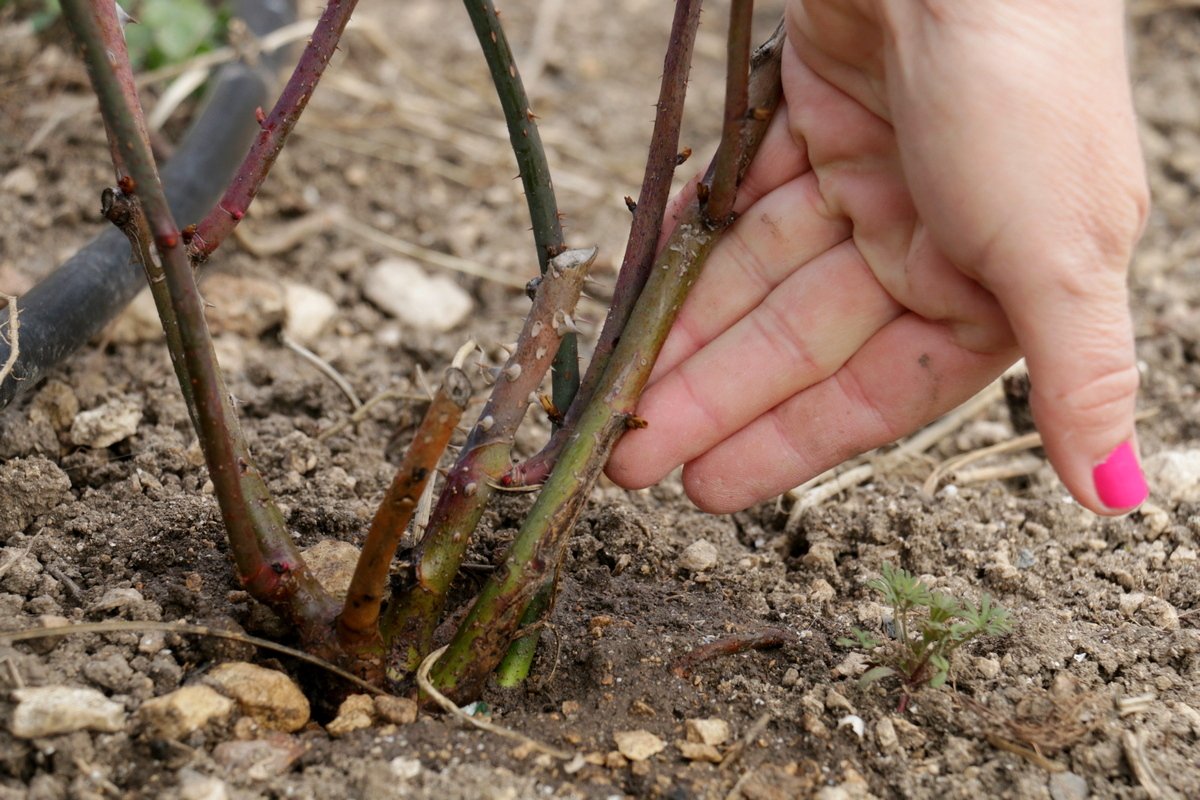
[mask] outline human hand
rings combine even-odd
[[[782,72],[784,100],[738,195],[739,217],[714,251],[663,348],[638,412],[650,426],[623,436],[607,468],[611,479],[628,488],[648,487],[682,462],[685,489],[698,507],[726,513],[780,493],[859,453],[895,440],[964,402],[1023,353],[1032,376],[1032,410],[1051,463],[1078,502],[1101,514],[1121,513],[1143,501],[1147,488],[1137,462],[1133,415],[1138,380],[1125,276],[1148,203],[1126,68],[1121,0],[987,0],[789,0]]]

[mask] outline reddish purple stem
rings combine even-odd
[[[232,231],[244,216],[308,102],[333,54],[358,0],[329,0],[327,5],[292,75],[273,108],[260,122],[261,130],[221,200],[196,226],[189,245],[189,254],[194,262],[204,261]]]

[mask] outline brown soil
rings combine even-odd
[[[495,737],[436,717],[333,739],[316,723],[293,738],[305,751],[288,771],[264,777],[217,763],[213,748],[239,734],[235,726],[200,731],[179,742],[151,741],[136,729],[22,740],[6,732],[12,704],[0,702],[0,798],[199,797],[187,776],[215,775],[233,798],[809,797],[1140,798],[1200,796],[1200,578],[1197,573],[1200,503],[1186,474],[1160,489],[1141,513],[1107,521],[1079,509],[1044,464],[1024,477],[955,486],[927,499],[918,488],[934,462],[1014,435],[1001,401],[919,460],[788,520],[787,501],[727,517],[707,517],[688,506],[675,479],[642,494],[602,487],[574,536],[568,577],[528,688],[486,693],[494,720],[555,745],[608,757],[572,773]],[[128,336],[101,340],[74,357],[0,417],[0,630],[33,627],[47,614],[73,619],[185,620],[270,635],[274,623],[238,593],[218,516],[162,343]],[[361,19],[392,45],[388,56],[353,32],[245,226],[251,238],[269,236],[291,220],[332,204],[393,235],[525,279],[534,271],[523,204],[493,96],[465,16],[454,4],[415,0],[397,14],[365,2]],[[1160,411],[1139,428],[1145,454],[1197,448],[1200,272],[1200,12],[1150,3],[1134,23],[1137,89],[1156,207],[1132,275],[1146,406]],[[549,43],[535,97],[573,244],[601,244],[601,277],[610,282],[629,218],[620,197],[636,193],[670,14],[669,3],[568,3]],[[316,436],[349,412],[343,395],[271,336],[226,332],[219,337],[252,446],[301,543],[360,539],[421,402],[402,398],[380,403],[362,423],[322,442]],[[0,13],[0,179],[31,169],[35,188],[0,205],[0,290],[23,290],[102,228],[94,209],[108,172],[102,134],[91,109],[68,117],[27,153],[27,141],[61,105],[87,95],[82,70],[56,41],[38,41],[6,11]],[[337,318],[315,348],[366,398],[390,388],[416,392],[415,367],[436,373],[470,335],[494,358],[517,331],[525,298],[494,281],[454,276],[479,304],[469,324],[443,335],[404,328],[362,298],[362,277],[387,251],[335,227],[308,236],[281,255],[258,259],[231,242],[213,261],[212,271],[309,284],[337,300]],[[902,715],[894,685],[857,686],[863,661],[835,642],[855,625],[879,631],[887,611],[864,585],[888,561],[962,598],[989,593],[1014,615],[1013,634],[972,644],[956,660],[951,687],[921,692]],[[192,683],[222,659],[273,657],[207,639],[110,634],[0,647],[0,686],[66,684],[98,687],[133,713],[146,699]],[[720,8],[713,8],[699,40],[684,141],[702,152],[713,143],[721,89]],[[725,767],[686,762],[673,744],[696,716],[724,718],[739,738],[765,718],[739,759]],[[105,449],[74,446],[68,435],[74,414],[120,397],[142,412],[135,434]],[[782,647],[711,659],[680,679],[670,665],[698,644],[779,627],[795,635]],[[489,513],[471,560],[491,564],[529,502],[513,496]],[[614,732],[639,729],[659,735],[669,747],[645,762],[611,759]],[[504,17],[517,48],[527,53],[539,3],[512,3]],[[718,548],[716,566],[695,575],[678,563],[685,547],[703,538]],[[1135,771],[1129,733],[1140,735],[1147,770]],[[526,453],[545,435],[544,419],[521,439]],[[1149,702],[1122,716],[1119,699],[1146,694]],[[866,722],[862,738],[838,721],[852,713]],[[403,777],[395,758],[420,761],[416,777]],[[761,27],[778,11],[763,4]]]

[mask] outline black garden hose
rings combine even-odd
[[[121,232],[112,227],[89,243],[19,299],[19,352],[13,370],[0,385],[0,411],[21,393],[37,385],[43,375],[101,331],[136,295],[146,281],[141,266],[131,260],[129,243]],[[240,63],[225,64],[215,75],[203,107],[161,175],[172,210],[181,225],[198,219],[216,203],[259,129],[254,110],[269,103],[275,72],[287,57],[287,47],[262,55],[256,68]],[[235,15],[243,20],[254,35],[261,37],[295,20],[295,0],[242,0],[235,4]],[[11,348],[5,336],[0,336],[0,365],[6,364]],[[0,310],[0,332],[7,334],[9,309]]]

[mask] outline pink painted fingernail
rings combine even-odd
[[[1148,497],[1148,487],[1135,453],[1131,441],[1126,441],[1114,449],[1103,462],[1093,468],[1093,480],[1100,501],[1110,509],[1129,509],[1139,505]]]

